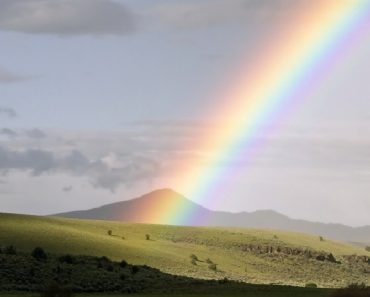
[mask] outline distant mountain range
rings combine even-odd
[[[355,243],[370,243],[370,226],[356,227],[352,227],[339,224],[329,224],[293,219],[272,210],[261,210],[253,212],[247,212],[233,213],[209,210],[189,200],[180,194],[170,189],[160,189],[134,199],[110,204],[87,210],[76,211],[56,214],[54,216],[70,218],[89,219],[143,223],[161,223],[166,224],[166,221],[161,222],[151,213],[164,213],[166,205],[180,205],[186,209],[192,209],[192,213],[201,218],[207,218],[206,223],[199,223],[193,225],[236,227],[243,227],[285,230],[318,235],[335,240],[345,241]]]

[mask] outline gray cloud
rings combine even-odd
[[[65,173],[69,175],[87,178],[94,187],[107,189],[113,192],[121,185],[129,186],[141,181],[165,177],[176,168],[184,168],[189,164],[198,164],[198,166],[206,166],[210,156],[215,153],[212,147],[199,147],[199,140],[214,132],[214,124],[205,122],[171,121],[160,122],[150,121],[146,122],[138,122],[127,125],[125,131],[114,133],[93,133],[89,134],[49,132],[42,142],[44,150],[39,150],[40,144],[27,137],[19,137],[8,143],[7,155],[2,149],[0,168],[5,172],[12,170],[28,171],[34,175],[50,173]],[[361,180],[369,172],[370,160],[370,142],[361,136],[356,137],[350,128],[347,134],[341,133],[336,136],[333,131],[311,127],[303,130],[299,127],[295,132],[290,130],[289,134],[276,136],[262,135],[250,140],[253,145],[242,146],[231,155],[225,155],[212,165],[226,168],[246,168],[250,167],[273,171],[284,170],[320,179],[342,179]],[[39,161],[41,165],[26,161],[31,158]],[[18,150],[23,147],[23,151]]]
[[[23,151],[13,151],[0,147],[0,169],[4,174],[11,170],[31,170],[32,174],[37,175],[44,173],[53,169],[58,165],[52,153],[47,151],[31,149]]]
[[[1,107],[0,105],[0,116],[3,115],[7,116],[8,117],[13,118],[17,117],[17,114],[15,110],[11,108],[7,107]]]
[[[268,20],[274,17],[279,17],[299,8],[303,5],[307,5],[309,2],[305,0],[204,0],[202,1],[175,1],[171,3],[160,4],[154,7],[150,13],[154,18],[158,18],[163,23],[172,27],[189,28],[207,27],[208,26],[233,22],[260,20]]]
[[[122,158],[120,166],[110,168],[109,170],[106,170],[106,167],[99,164],[100,169],[96,171],[97,175],[93,177],[92,182],[95,187],[109,189],[113,192],[122,182],[123,179],[126,186],[131,186],[139,181],[152,179],[158,177],[160,168],[159,164],[155,161],[145,157],[137,156],[127,156],[124,158]],[[104,174],[101,174],[100,170],[103,170]]]
[[[28,130],[25,132],[28,137],[36,139],[41,139],[46,137],[46,134],[41,130],[36,128],[34,129]]]
[[[58,155],[48,150],[32,149],[28,149],[21,151],[0,147],[0,172],[5,175],[12,171],[26,171],[31,173],[31,175],[37,176],[49,173],[65,173],[70,175],[87,177],[94,187],[107,189],[114,192],[117,187],[121,185],[129,186],[137,182],[154,178],[159,170],[159,165],[153,160],[134,155],[127,155],[122,158],[114,154],[114,161],[111,155],[104,158],[89,159],[79,151],[75,150],[64,155]]]
[[[49,34],[65,36],[72,35],[117,35],[129,33],[134,29],[132,14],[122,5],[110,0],[60,0],[56,1],[52,0],[0,0],[0,30],[34,34]]]
[[[15,133],[15,131],[8,128],[4,128],[0,129],[0,135],[4,135],[12,138],[13,137],[17,137],[18,135],[16,131]]]
[[[62,191],[66,193],[68,193],[72,191],[73,189],[73,187],[71,186],[66,186],[62,188]]]

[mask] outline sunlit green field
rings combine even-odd
[[[322,251],[333,253],[338,260],[342,260],[342,256],[354,254],[370,256],[363,248],[326,240],[322,241],[316,236],[269,230],[240,229],[224,228],[206,228],[135,224],[129,224],[114,222],[65,219],[59,218],[4,214],[0,214],[0,245],[7,245],[12,244],[23,251],[29,251],[38,246],[43,247],[46,251],[58,254],[68,253],[101,256],[105,256],[117,261],[124,259],[130,263],[151,266],[168,273],[208,279],[220,279],[226,277],[230,279],[251,283],[284,284],[303,286],[307,283],[314,283],[321,287],[339,287],[356,282],[364,282],[369,284],[369,274],[364,272],[362,267],[350,266],[345,263],[339,264],[327,262],[323,262],[297,255],[265,254],[259,254],[242,250],[245,245],[285,247]],[[217,264],[217,271],[210,270],[206,258]],[[195,265],[191,263],[190,254],[196,255],[200,260]],[[253,295],[249,292],[247,296],[260,296],[258,292]],[[108,235],[108,230],[112,230],[112,236]],[[150,236],[150,240],[146,240],[146,234]]]

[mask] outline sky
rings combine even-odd
[[[248,70],[274,37],[291,26],[294,16],[311,0],[140,0],[0,0],[0,211],[43,215],[92,207],[136,197],[158,188],[172,188],[207,208],[233,212],[272,209],[292,217],[314,221],[343,223],[354,226],[370,225],[370,93],[370,33],[363,36],[361,42],[342,59],[305,100],[280,117],[278,129],[263,129],[253,136],[264,143],[247,163],[242,161],[249,156],[238,156],[239,164],[221,164],[226,173],[219,182],[223,189],[218,196],[200,200],[186,195],[190,193],[181,183],[185,168],[208,166],[202,161],[213,148],[197,147],[200,138],[219,133],[217,129],[230,119],[218,107],[226,103],[233,105],[233,97],[226,94],[240,78],[241,67]],[[273,118],[266,125],[276,125]]]

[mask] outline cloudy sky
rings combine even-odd
[[[214,124],[220,125],[223,115],[210,112],[225,99],[217,95],[231,86],[242,64],[252,63],[255,52],[262,47],[308,0],[141,0],[0,0],[0,212],[46,214],[91,207],[131,198],[161,187],[172,187],[183,175],[175,169],[194,163],[206,153],[203,148],[192,147],[202,135],[215,133]],[[338,222],[353,225],[370,225],[370,87],[370,36],[365,36],[359,45],[335,69],[305,102],[284,118],[284,122],[272,133],[262,133],[254,137],[264,139],[264,143],[247,167],[224,164],[226,170],[238,171],[233,177],[225,177],[227,192],[223,198],[195,201],[209,208],[230,211],[251,211],[259,209],[273,209],[295,218],[326,222]],[[174,190],[187,194],[180,186]]]

